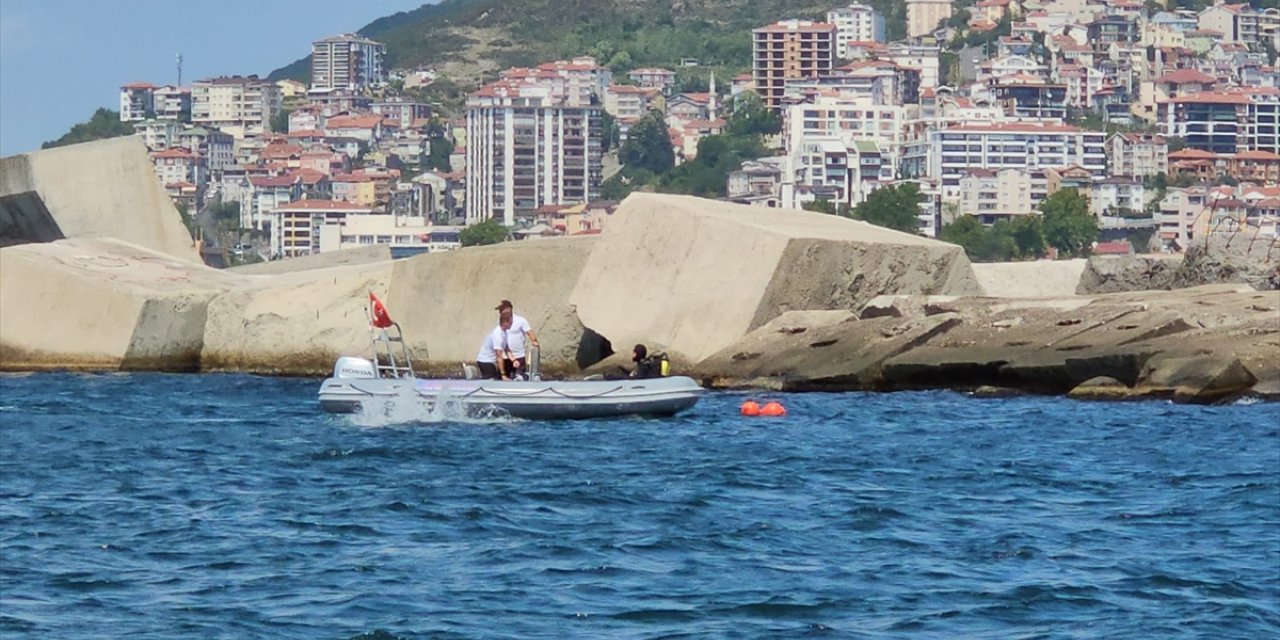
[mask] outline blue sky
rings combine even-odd
[[[183,83],[188,86],[191,80],[220,75],[267,73],[309,53],[311,41],[325,36],[357,30],[378,17],[419,7],[425,0],[221,0],[201,3],[161,0],[0,0],[0,156],[36,149],[42,142],[57,138],[101,106],[117,110],[119,86],[138,80],[161,84],[176,82],[175,54],[184,54]]]

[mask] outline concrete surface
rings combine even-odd
[[[140,137],[127,136],[32,152],[0,159],[0,246],[32,242],[47,242],[62,238],[114,238],[187,262],[202,263],[190,235],[156,175],[150,157]]]
[[[960,247],[830,215],[792,210],[773,210],[683,196],[633,193],[618,209],[587,262],[570,300],[583,324],[617,344],[664,343],[673,356],[695,362],[709,356],[788,310],[853,310],[880,293],[957,294],[981,293]]]
[[[1004,263],[973,263],[973,270],[984,295],[1008,298],[1069,296],[1075,295],[1088,260],[1082,259],[1047,261],[1048,260]]]

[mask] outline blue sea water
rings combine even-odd
[[[570,422],[420,423],[372,426],[320,414],[315,397],[319,381],[222,375],[42,375],[0,376],[0,637],[7,638],[600,638],[1274,638],[1280,636],[1280,405],[1178,406],[1160,402],[1093,404],[1054,398],[975,399],[954,393],[776,395],[791,412],[781,420],[737,416],[742,394],[710,394],[692,411],[677,418]]]

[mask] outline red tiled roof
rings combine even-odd
[[[1174,84],[1212,84],[1217,81],[1215,77],[1203,72],[1193,69],[1181,69],[1164,74],[1157,79],[1157,83]]]
[[[1183,95],[1172,98],[1169,102],[1176,103],[1205,103],[1228,104],[1249,104],[1250,100],[1249,96],[1238,93],[1212,92],[1200,92],[1196,93]]]
[[[158,88],[157,86],[147,82],[134,82],[121,87],[122,90],[149,90]]]
[[[324,132],[319,130],[302,130],[288,133],[286,137],[293,138],[318,137],[324,137]]]
[[[180,148],[175,148],[153,153],[152,152],[151,157],[165,159],[171,158],[176,159],[194,159],[198,157],[197,155]]]
[[[339,200],[310,199],[295,201],[276,208],[277,212],[283,210],[341,210],[362,211],[367,212],[373,209],[370,207]]]
[[[1167,154],[1170,161],[1181,160],[1200,160],[1213,159],[1218,158],[1216,154],[1206,151],[1195,149],[1184,149]]]
[[[325,125],[325,129],[339,129],[344,128],[367,129],[372,129],[381,124],[385,124],[382,117],[378,115],[350,115],[348,116],[336,116],[328,119]]]
[[[1128,241],[1120,240],[1122,241],[1098,242],[1091,253],[1103,255],[1126,255],[1132,252],[1132,247]]]
[[[267,188],[280,187],[290,187],[299,182],[298,176],[290,174],[284,174],[286,175],[274,176],[256,177],[250,178],[250,183],[255,187]]]
[[[1280,154],[1277,154],[1260,150],[1250,150],[1235,154],[1234,159],[1239,160],[1266,160],[1275,161],[1280,160]]]

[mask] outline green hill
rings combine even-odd
[[[839,1],[791,0],[447,0],[439,3],[381,18],[360,29],[360,34],[388,45],[387,66],[398,69],[431,64],[460,86],[473,86],[491,78],[499,69],[588,54],[620,71],[639,66],[674,66],[683,58],[697,58],[703,65],[737,71],[750,67],[751,44],[750,29],[784,18],[822,19],[828,9],[843,4]],[[871,4],[885,15],[889,38],[900,37],[905,23],[903,0],[872,0]],[[309,59],[304,58],[271,73],[270,79],[290,78],[309,81]]]

